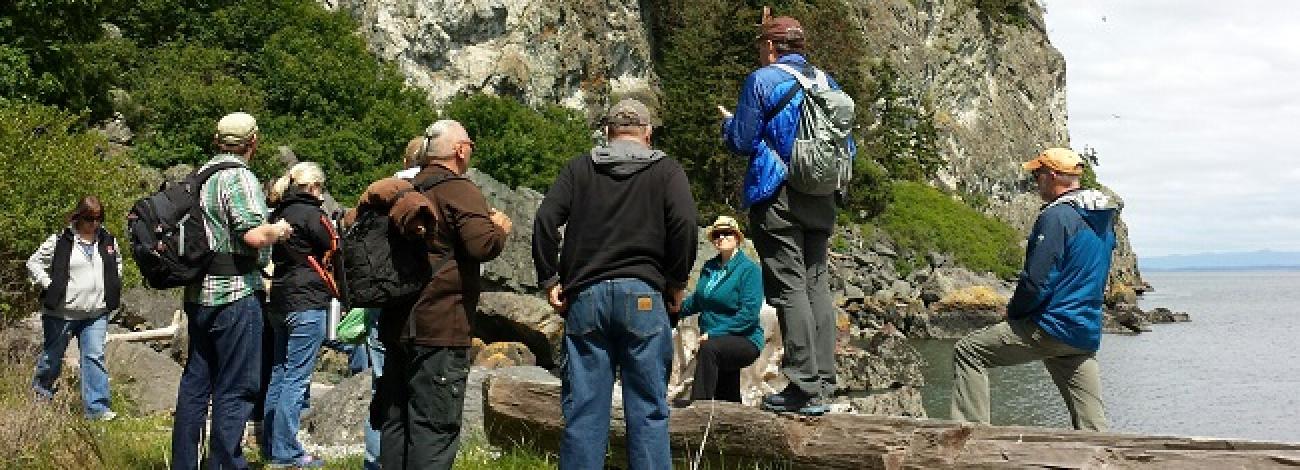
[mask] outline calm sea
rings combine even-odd
[[[1103,394],[1109,420],[1114,431],[1300,442],[1300,271],[1252,271],[1244,272],[1154,272],[1143,275],[1157,290],[1142,297],[1142,308],[1164,307],[1191,314],[1191,323],[1155,325],[1153,331],[1134,336],[1105,335],[1098,355],[1102,370]],[[995,370],[991,377],[994,424],[1069,427],[1068,415],[1056,389],[1040,362]],[[948,418],[952,341],[915,341],[930,365],[926,369],[925,405],[931,417]]]

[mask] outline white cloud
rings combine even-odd
[[[1294,189],[1300,185],[1300,147],[1293,143],[1300,121],[1300,3],[1292,0],[1262,0],[1246,2],[1171,0],[1110,0],[1086,1],[1046,1],[1049,38],[1066,56],[1071,135],[1074,147],[1093,146],[1100,154],[1099,178],[1126,198],[1125,215],[1136,251],[1145,256],[1195,252],[1271,249],[1300,251],[1300,209]]]

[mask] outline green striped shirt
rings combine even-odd
[[[268,211],[262,185],[248,168],[233,168],[218,171],[201,188],[200,203],[211,249],[215,251],[258,256],[260,265],[264,266],[269,262],[271,250],[269,246],[260,250],[248,246],[242,239],[243,233],[266,223]],[[185,301],[211,307],[231,303],[263,289],[262,275],[259,270],[242,275],[234,276],[205,275],[202,281],[185,287]],[[208,161],[200,170],[217,163],[228,162],[244,163],[240,157],[232,154],[220,154]]]

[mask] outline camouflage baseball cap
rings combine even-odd
[[[648,107],[638,100],[630,98],[624,98],[611,107],[604,119],[605,126],[650,126],[654,125],[652,115]]]

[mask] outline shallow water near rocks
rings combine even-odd
[[[1113,431],[1300,442],[1300,271],[1244,271],[1236,272],[1152,272],[1143,275],[1157,290],[1142,297],[1142,308],[1164,307],[1191,314],[1191,323],[1154,325],[1153,331],[1137,335],[1105,335],[1099,354],[1107,413]],[[1069,419],[1063,402],[1041,363],[1030,364],[994,370],[991,376],[994,424],[1069,427]],[[917,340],[913,343],[929,363],[925,370],[924,404],[930,417],[947,419],[952,377],[951,355],[953,340]]]

